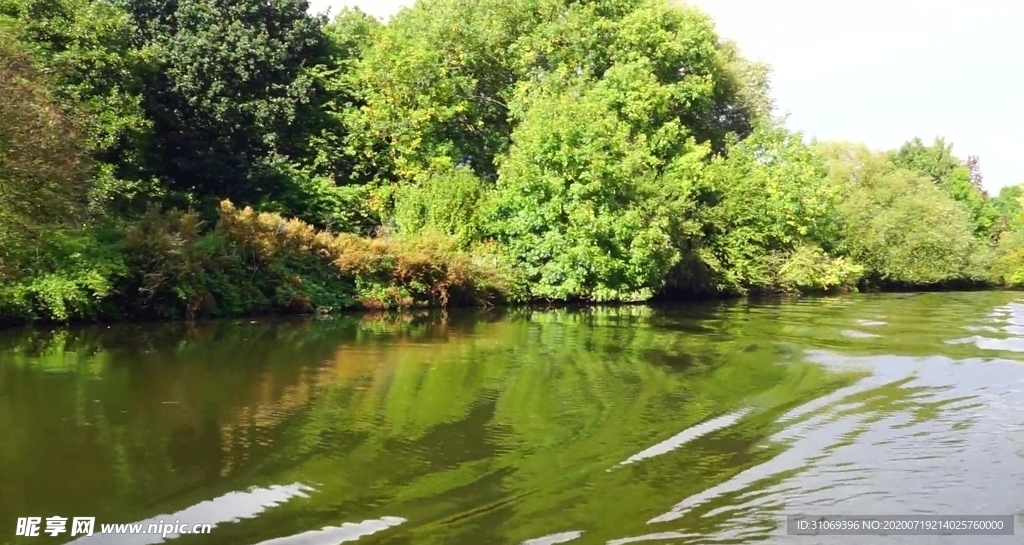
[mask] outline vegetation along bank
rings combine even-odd
[[[659,294],[704,296],[957,286],[1015,287],[1024,282],[1024,211],[1017,186],[992,199],[982,190],[977,158],[960,159],[945,141],[910,140],[899,149],[881,152],[845,142],[809,142],[772,116],[767,67],[746,61],[701,11],[669,0],[423,0],[385,24],[352,9],[330,19],[308,13],[306,0],[0,0],[0,211],[0,318],[4,323],[209,317],[312,310],[553,301],[643,301]]]

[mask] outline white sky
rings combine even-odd
[[[1010,0],[688,0],[714,17],[721,35],[735,40],[748,58],[764,60],[773,67],[772,87],[779,113],[789,113],[789,127],[820,138],[858,141],[877,148],[892,148],[917,135],[929,144],[934,136],[945,136],[958,156],[979,155],[986,188],[993,194],[1002,186],[1024,182],[1024,168],[1013,156],[1024,148],[1024,40],[1014,37],[1024,26],[1024,1]],[[414,0],[311,0],[314,11],[351,5],[385,19]]]

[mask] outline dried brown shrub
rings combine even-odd
[[[284,218],[277,214],[256,212],[250,208],[239,209],[226,200],[221,205],[217,231],[249,258],[256,269],[283,260],[299,261],[313,256],[323,264],[331,267],[335,274],[364,286],[370,286],[361,297],[362,306],[369,308],[387,308],[426,305],[446,306],[456,298],[461,303],[480,303],[503,293],[507,286],[502,271],[458,249],[451,239],[441,236],[423,235],[412,239],[368,238],[350,234],[335,234],[317,230],[302,221]]]

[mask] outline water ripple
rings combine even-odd
[[[580,531],[570,531],[568,532],[563,532],[524,541],[521,545],[554,545],[571,541],[580,538],[584,533]]]
[[[245,492],[238,491],[229,493],[211,500],[204,501],[180,511],[165,515],[160,515],[133,523],[147,529],[150,524],[161,524],[168,523],[193,525],[198,524],[210,524],[214,527],[223,524],[256,517],[266,510],[284,503],[295,497],[308,497],[307,493],[314,489],[299,482],[289,485],[277,485],[266,488],[255,487]],[[165,535],[155,534],[114,534],[96,533],[69,542],[80,545],[90,544],[103,545],[150,545],[181,537],[176,532]],[[107,523],[98,520],[97,525]]]
[[[735,424],[751,411],[748,408],[730,414],[719,416],[686,429],[674,436],[648,448],[634,455],[623,461],[619,465],[628,465],[646,459],[665,454],[680,447],[688,442],[713,432]]]
[[[374,520],[368,520],[357,523],[345,523],[338,527],[328,527],[318,530],[304,532],[300,534],[263,541],[255,545],[334,545],[341,543],[356,541],[362,538],[388,529],[406,522],[404,518],[389,516]]]

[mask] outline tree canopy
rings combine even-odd
[[[528,301],[641,301],[656,297],[1007,285],[1024,283],[1024,211],[1017,185],[993,198],[983,190],[979,157],[960,158],[942,137],[929,144],[913,135],[897,150],[873,150],[851,143],[809,141],[773,115],[769,67],[745,59],[736,44],[721,38],[708,15],[684,3],[666,0],[421,0],[385,23],[351,8],[331,18],[310,12],[307,0],[0,0],[0,83],[8,99],[0,107],[0,239],[3,243],[0,318],[13,321],[240,314],[344,306],[368,307]]]

